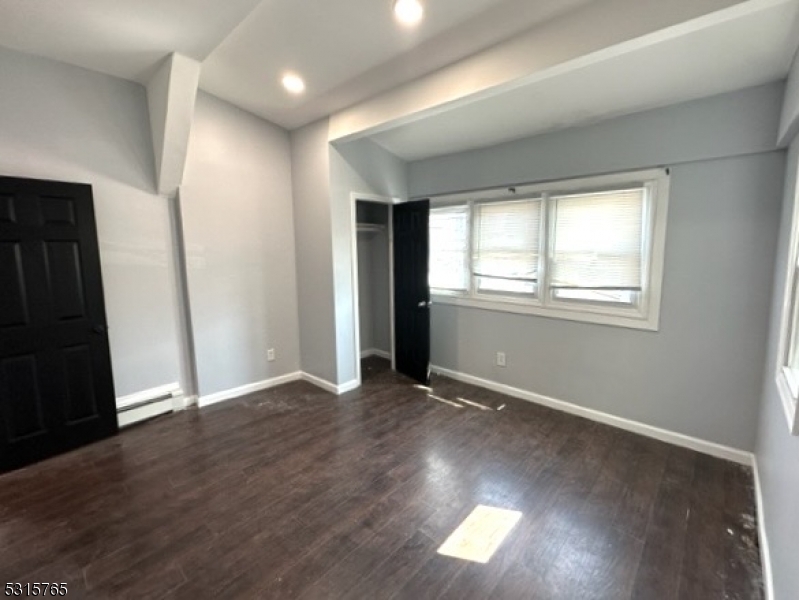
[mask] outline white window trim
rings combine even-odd
[[[430,198],[432,207],[497,200],[520,199],[543,195],[542,229],[548,233],[542,237],[541,264],[537,298],[490,297],[475,294],[471,289],[473,277],[469,266],[469,288],[466,293],[432,291],[433,303],[530,315],[653,331],[658,331],[659,325],[670,178],[667,169],[646,170],[498,189],[453,194]],[[552,241],[548,196],[555,194],[590,191],[645,182],[652,186],[648,210],[652,210],[647,236],[648,256],[644,259],[643,305],[633,308],[599,305],[550,299],[546,276]]]
[[[799,411],[796,407],[799,403],[799,383],[787,365],[791,342],[790,337],[794,306],[793,302],[794,290],[797,284],[797,258],[799,258],[799,164],[797,164],[796,187],[791,225],[791,230],[789,254],[784,280],[785,284],[780,323],[780,334],[775,372],[776,384],[783,407],[789,429],[792,435],[799,435]]]

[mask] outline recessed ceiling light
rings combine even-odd
[[[288,73],[282,79],[282,84],[287,91],[293,94],[301,94],[305,89],[305,83],[301,77],[292,73]]]
[[[424,12],[424,9],[420,0],[395,0],[393,10],[395,16],[397,20],[406,25],[415,25],[421,20]]]

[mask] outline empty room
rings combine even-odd
[[[69,0],[0,0],[0,585],[6,597],[303,599],[794,600],[799,597],[799,62],[799,0]]]

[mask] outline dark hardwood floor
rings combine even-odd
[[[0,477],[0,582],[67,582],[71,598],[318,598],[587,599],[749,599],[763,598],[750,470],[734,464],[442,378],[434,379],[434,395],[450,400],[465,398],[503,411],[459,408],[430,398],[408,380],[389,372],[381,359],[366,360],[363,388],[338,399],[301,381],[206,409],[185,411],[127,430],[117,437]],[[519,510],[523,517],[488,564],[471,563],[436,554],[439,545],[478,503]]]

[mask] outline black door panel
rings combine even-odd
[[[0,177],[0,471],[18,467],[113,434],[117,431],[116,411],[109,353],[105,311],[91,187],[86,185]]]
[[[428,239],[429,201],[425,200],[396,205],[393,210],[395,301],[395,337],[396,367],[398,371],[426,384],[429,378],[430,340],[429,290],[428,279]]]

